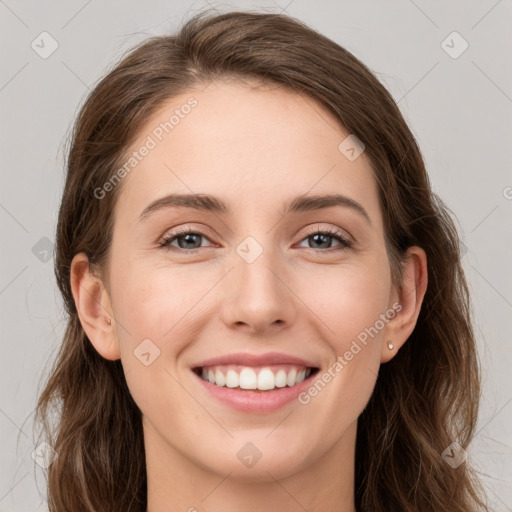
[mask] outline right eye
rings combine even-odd
[[[164,235],[163,240],[159,245],[159,247],[164,247],[174,251],[179,251],[192,252],[202,247],[200,240],[203,237],[209,240],[204,233],[188,228],[180,230]],[[178,241],[179,248],[172,245],[173,241]],[[189,247],[189,245],[196,245],[193,247]],[[198,239],[199,241],[199,246],[197,246]]]

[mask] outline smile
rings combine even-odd
[[[216,366],[197,368],[194,370],[202,379],[220,387],[225,387],[235,389],[269,391],[277,388],[292,387],[302,382],[318,369],[295,365],[281,365],[258,367],[250,367],[239,365],[216,365]]]

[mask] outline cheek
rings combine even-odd
[[[344,429],[346,421],[350,422],[357,418],[365,406],[373,390],[380,365],[381,340],[384,335],[387,322],[381,319],[392,319],[388,308],[391,280],[389,269],[379,264],[360,267],[344,268],[316,280],[317,286],[310,288],[316,291],[311,296],[314,311],[326,327],[322,328],[326,338],[321,342],[328,341],[330,356],[327,369],[318,376],[322,382],[305,393],[302,403],[307,404],[313,401],[316,411],[326,422]],[[340,406],[344,412],[344,419],[341,426],[339,416]]]
[[[152,264],[145,265],[137,261],[123,265],[119,265],[117,271],[112,273],[113,295],[113,300],[116,316],[126,328],[120,331],[121,341],[132,347],[146,338],[152,339],[156,344],[162,346],[172,338],[174,333],[183,329],[187,324],[187,314],[206,292],[208,288],[201,285],[201,280],[195,279],[194,273],[184,269],[164,267]]]
[[[328,331],[332,347],[337,354],[342,354],[350,348],[352,341],[357,340],[364,344],[365,340],[374,339],[381,335],[385,325],[381,319],[387,310],[391,283],[389,270],[379,265],[372,266],[340,268],[338,271],[316,276],[315,280],[309,281],[308,294],[305,287],[301,293],[303,297],[308,297],[307,304],[325,325]],[[370,330],[372,337],[368,334]]]
[[[117,294],[114,301],[116,316],[122,324],[117,330],[120,343],[122,363],[128,387],[136,404],[147,418],[165,418],[163,410],[172,411],[183,419],[189,418],[191,422],[197,414],[178,381],[180,377],[176,365],[180,354],[194,336],[193,330],[199,327],[191,310],[196,302],[194,293],[188,292],[184,284],[191,280],[178,277],[181,272],[139,265],[117,275]]]
[[[310,285],[309,290],[315,290],[307,296],[311,299],[312,309],[320,319],[317,324],[325,335],[320,344],[324,350],[328,343],[330,355],[328,365],[298,398],[300,406],[295,417],[302,413],[304,418],[315,418],[315,421],[304,420],[308,425],[308,439],[317,444],[315,449],[328,451],[357,419],[366,406],[374,389],[380,365],[380,346],[379,339],[383,334],[381,315],[386,314],[390,289],[390,277],[385,268],[379,265],[368,265],[363,268],[354,266],[342,268],[335,272],[330,271],[327,275],[316,274],[315,287]],[[382,329],[375,329],[375,324]],[[305,289],[301,291],[304,297]]]
[[[113,307],[118,324],[117,332],[120,345],[122,362],[130,392],[143,412],[151,403],[166,397],[172,402],[173,409],[180,406],[179,400],[171,399],[182,395],[182,391],[172,376],[178,376],[177,362],[191,340],[197,339],[206,322],[211,321],[211,315],[203,313],[205,301],[201,302],[211,287],[210,281],[214,280],[211,271],[201,275],[190,266],[181,268],[147,262],[135,257],[132,261],[118,260],[111,274]],[[167,391],[158,398],[153,394],[155,389],[163,390],[163,386]]]

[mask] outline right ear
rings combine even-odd
[[[99,354],[106,359],[111,360],[121,359],[120,349],[115,327],[115,321],[108,292],[102,280],[93,273],[87,255],[83,252],[74,256],[71,264],[70,275],[70,284],[78,316],[85,333]]]

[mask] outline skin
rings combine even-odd
[[[121,358],[130,391],[142,412],[148,477],[148,512],[178,511],[243,512],[267,510],[353,512],[356,421],[371,396],[380,365],[392,359],[414,329],[427,285],[426,254],[420,247],[411,247],[403,267],[403,288],[394,287],[384,243],[384,229],[375,179],[365,153],[351,162],[337,148],[347,135],[332,115],[312,100],[280,87],[257,87],[248,83],[215,81],[203,90],[195,89],[169,100],[147,124],[129,151],[137,150],[156,126],[194,95],[199,104],[124,178],[115,211],[115,223],[107,281],[89,270],[86,254],[77,254],[72,263],[72,288],[81,323],[96,350],[109,361]],[[276,351],[315,361],[323,372],[348,350],[352,341],[398,301],[402,308],[307,406],[295,401],[274,412],[254,414],[240,412],[218,402],[203,390],[190,368],[203,359],[234,352],[261,353]],[[140,221],[139,215],[151,202],[170,193],[203,193],[220,197],[233,211],[232,215],[181,208],[162,208]],[[316,211],[283,214],[284,204],[297,196],[335,192],[349,197],[365,207],[371,222],[351,208],[336,206]],[[157,244],[181,227],[189,227],[206,235],[189,241],[189,247],[201,247],[174,252]],[[311,236],[319,229],[336,228],[355,243],[345,249],[335,237],[326,239],[336,251],[329,252]],[[236,253],[237,246],[251,235],[264,250],[250,265]],[[147,367],[133,353],[143,339],[151,339],[161,354]],[[253,467],[246,467],[236,455],[249,440],[263,455]]]

